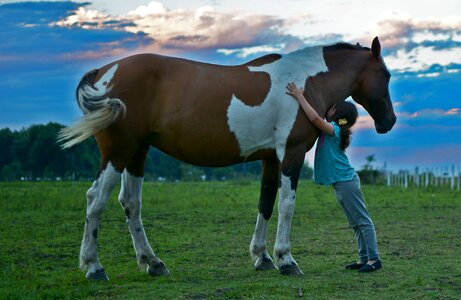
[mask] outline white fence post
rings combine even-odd
[[[429,182],[429,170],[430,169],[426,168],[425,177],[425,186],[427,189]]]
[[[414,185],[419,187],[419,167],[415,167],[414,176]]]
[[[456,176],[458,179],[458,192],[459,190],[459,182],[461,179],[459,176],[460,175],[459,172],[459,165],[458,167],[458,175]]]

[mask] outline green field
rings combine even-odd
[[[104,215],[99,236],[99,257],[110,278],[110,282],[89,282],[78,268],[78,258],[86,207],[85,193],[91,183],[0,183],[0,299],[67,298],[82,299],[290,299],[300,297],[310,299],[461,299],[461,192],[447,189],[405,189],[376,186],[364,186],[363,191],[367,205],[375,223],[384,268],[378,272],[365,274],[344,270],[343,265],[355,259],[356,247],[352,232],[335,198],[331,187],[316,186],[306,181],[300,182],[292,230],[292,253],[306,275],[299,277],[282,276],[276,271],[254,272],[249,253],[249,246],[257,213],[259,182],[236,181],[232,182],[167,183],[145,183],[143,193],[143,216],[146,232],[157,255],[166,263],[172,275],[152,278],[137,268],[134,251],[123,212],[116,199],[118,192],[114,192]],[[268,251],[272,252],[275,236],[277,217],[275,212],[268,231]]]

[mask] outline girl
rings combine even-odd
[[[354,169],[349,162],[345,152],[350,143],[351,128],[356,121],[358,113],[354,104],[344,101],[330,108],[327,113],[327,121],[320,117],[303,95],[303,90],[297,88],[294,83],[289,83],[286,87],[289,95],[293,96],[299,103],[309,119],[321,132],[316,148],[314,166],[314,181],[319,184],[326,185],[332,184],[338,201],[347,217],[350,225],[353,229],[358,243],[359,253],[358,261],[345,266],[346,269],[358,269],[358,272],[372,272],[382,268],[377,243],[375,228],[365,205],[360,188],[360,180]]]

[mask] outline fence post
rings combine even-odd
[[[435,187],[438,187],[439,180],[438,179],[438,168],[434,168],[435,185]]]
[[[459,176],[460,175],[459,172],[459,165],[458,167],[458,175],[456,176],[458,179],[458,192],[459,190],[459,182],[461,179]]]
[[[425,177],[425,186],[427,189],[429,182],[429,170],[430,169],[426,168]]]

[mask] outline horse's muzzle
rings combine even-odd
[[[390,131],[396,123],[397,118],[394,114],[393,118],[392,116],[389,121],[385,124],[379,123],[381,124],[375,124],[375,128],[378,134],[384,134]]]

